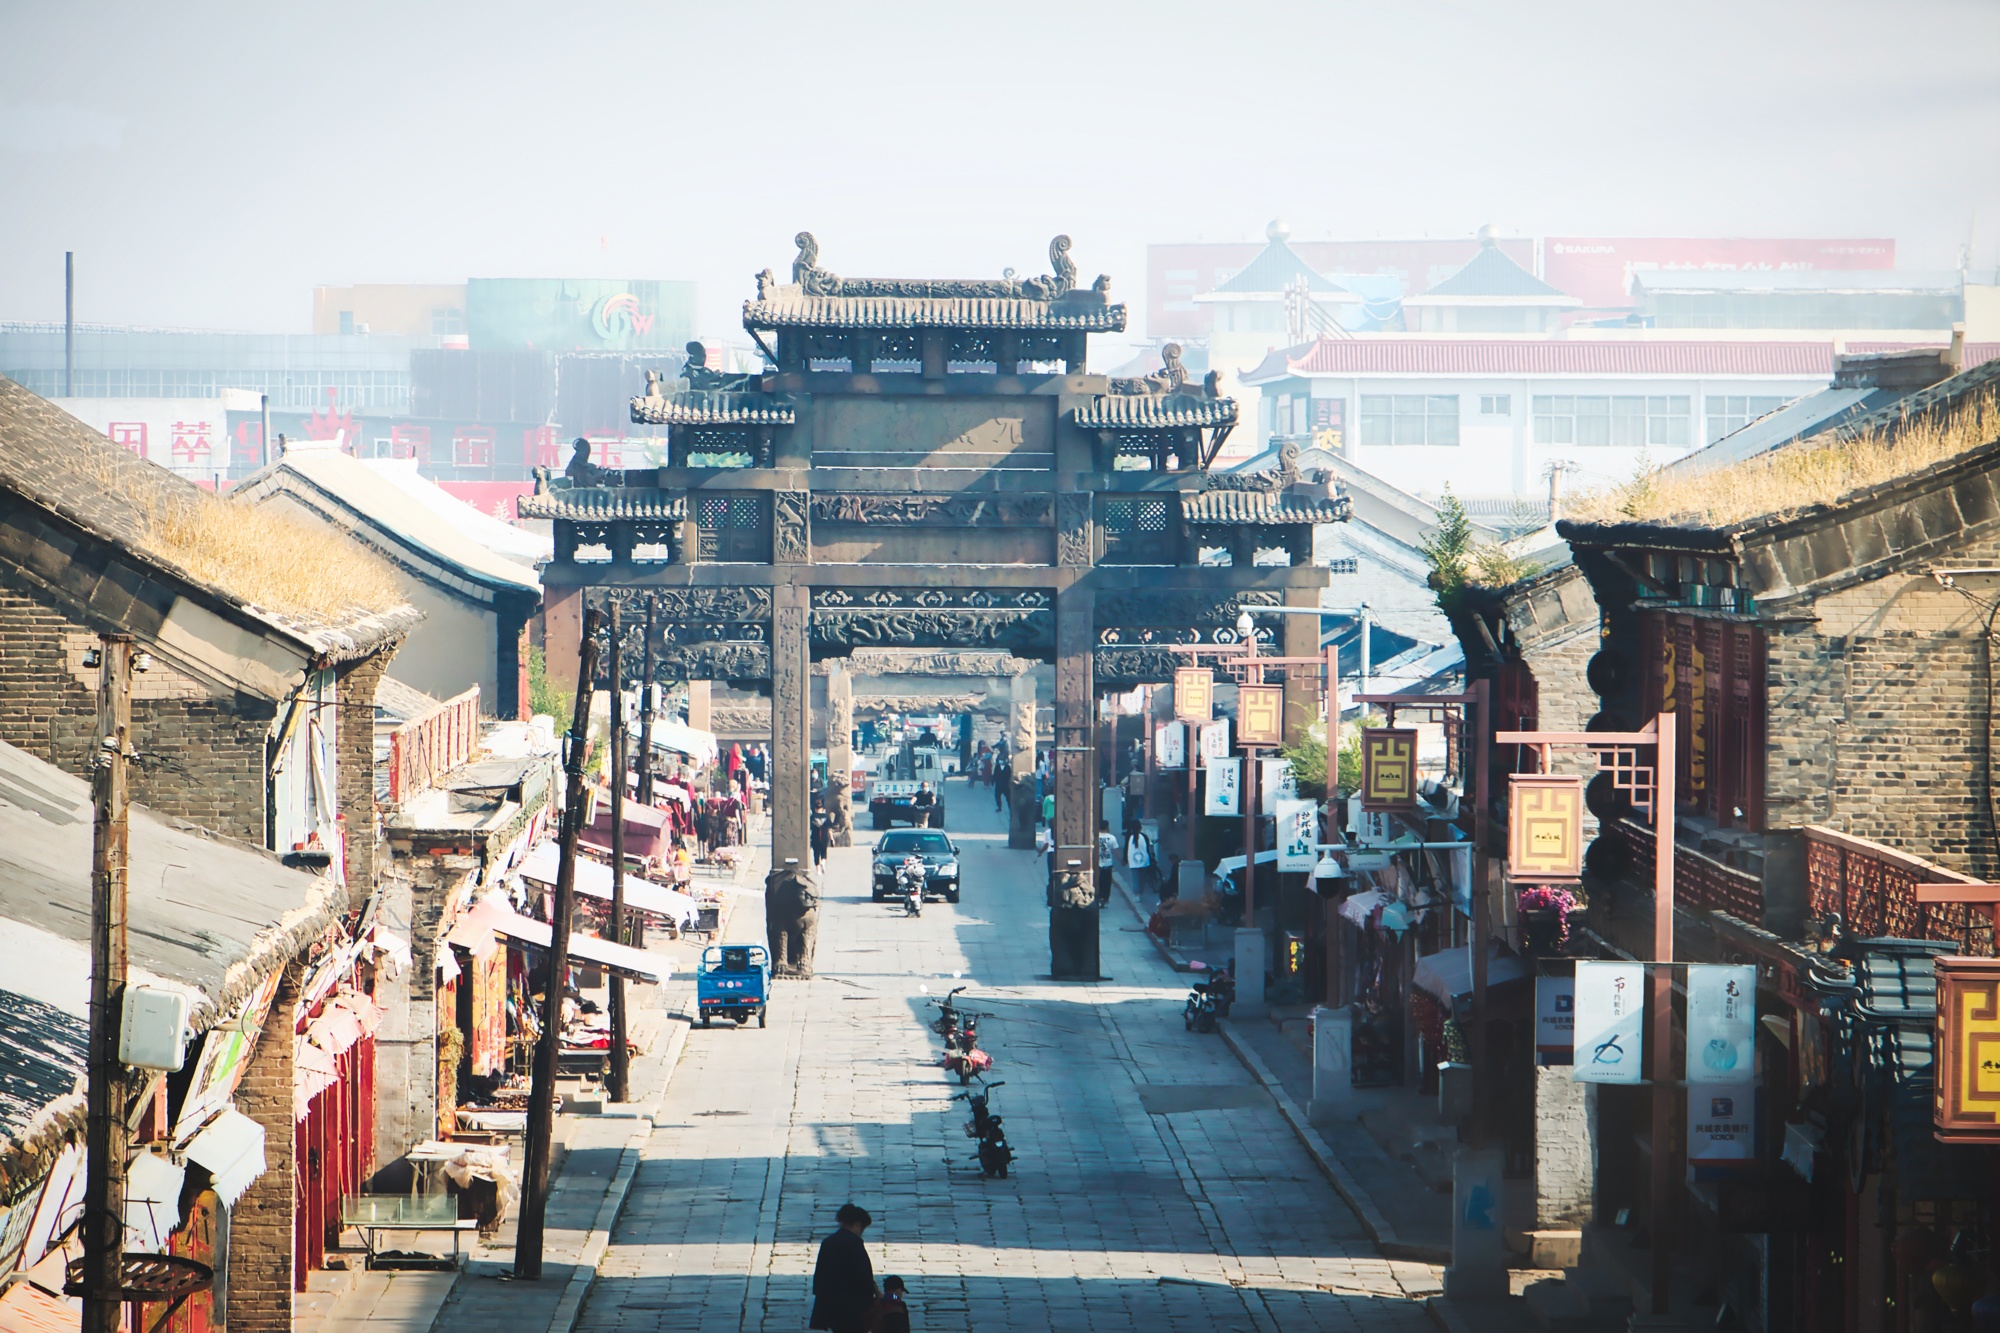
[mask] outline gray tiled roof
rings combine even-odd
[[[528,519],[552,519],[589,522],[620,520],[658,521],[679,521],[686,518],[687,508],[685,496],[655,488],[639,487],[589,487],[551,490],[521,497],[518,503],[520,517]]]
[[[1042,331],[1117,332],[1126,329],[1126,306],[1106,302],[1092,293],[1070,293],[1055,301],[1003,296],[813,295],[795,286],[778,288],[769,298],[746,300],[742,311],[745,329],[873,329],[980,328]]]
[[[1557,288],[1538,278],[1502,251],[1489,239],[1484,239],[1479,250],[1470,261],[1424,293],[1424,297],[1559,297],[1565,295]]]
[[[793,425],[797,419],[794,405],[766,395],[695,389],[668,396],[634,397],[631,401],[631,418],[634,423],[658,425]]]
[[[1247,524],[1272,525],[1333,523],[1345,521],[1348,515],[1348,503],[1345,497],[1321,497],[1257,490],[1212,490],[1182,496],[1182,514],[1185,522],[1191,524]]]
[[[1075,408],[1072,419],[1077,426],[1087,428],[1160,429],[1228,425],[1237,422],[1238,408],[1235,400],[1227,398],[1212,399],[1188,395],[1135,395],[1097,395],[1088,405]]]

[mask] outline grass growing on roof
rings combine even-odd
[[[141,501],[145,541],[156,552],[194,577],[259,607],[279,613],[325,620],[391,611],[406,601],[388,564],[353,539],[333,529],[301,521],[257,505],[231,503],[194,488],[187,494],[165,498],[146,496]]]
[[[2000,438],[2000,403],[1991,391],[1948,413],[1929,414],[1849,438],[1833,430],[1703,474],[1684,476],[1649,470],[1623,486],[1577,497],[1570,516],[1595,523],[1651,522],[1693,527],[1715,527],[1837,502],[1870,487],[1915,474]]]

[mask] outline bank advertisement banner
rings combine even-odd
[[[1574,1078],[1578,1081],[1618,1084],[1637,1084],[1642,1078],[1645,972],[1642,964],[1621,962],[1579,961],[1576,965],[1574,1008]]]
[[[1206,766],[1205,803],[1205,815],[1240,815],[1240,761],[1233,759],[1209,760]]]
[[[1755,1086],[1749,1080],[1726,1082],[1690,1082],[1688,1088],[1688,1134],[1687,1157],[1690,1164],[1748,1160],[1754,1156],[1754,1124]]]

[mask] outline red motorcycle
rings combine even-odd
[[[974,1077],[981,1077],[993,1067],[993,1058],[978,1047],[977,1014],[966,1013],[956,1033],[947,1033],[947,1047],[939,1064],[957,1077],[962,1085],[969,1084]]]

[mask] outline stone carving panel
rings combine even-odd
[[[1098,647],[1095,652],[1095,669],[1096,685],[1103,686],[1170,682],[1177,667],[1191,665],[1195,660],[1188,655],[1157,647]]]
[[[1283,605],[1283,592],[1278,590],[1250,590],[1221,594],[1195,589],[1134,589],[1099,593],[1096,603],[1096,619],[1098,626],[1144,626],[1233,625],[1241,609]]]
[[[774,491],[772,495],[772,561],[778,564],[802,564],[810,561],[807,494],[799,491]]]
[[[813,522],[888,524],[907,526],[983,527],[1046,526],[1054,509],[1051,495],[991,496],[967,495],[908,495],[833,493],[813,494],[810,509]]]
[[[670,640],[656,661],[657,678],[663,682],[710,680],[765,680],[771,677],[772,654],[769,644],[737,642],[707,642],[675,643]]]
[[[1087,567],[1093,563],[1093,546],[1091,520],[1092,495],[1088,493],[1066,493],[1056,496],[1056,564],[1069,567]]]
[[[1046,653],[1054,647],[1054,613],[1048,608],[854,608],[815,608],[812,614],[812,642],[816,650],[849,652],[865,647],[970,647]]]
[[[1013,676],[1032,669],[1034,664],[1004,653],[966,650],[941,650],[935,651],[859,650],[846,659],[847,669],[854,675],[879,676],[912,674],[919,675],[1000,678]]]
[[[984,609],[1028,609],[1053,607],[1053,594],[1047,589],[969,589],[957,588],[877,589],[815,588],[810,596],[813,609],[934,609],[957,608]]]
[[[770,619],[773,596],[768,588],[751,587],[675,588],[623,588],[592,588],[588,594],[588,606],[606,610],[614,599],[620,605],[622,614],[643,619],[649,598],[653,602],[657,620],[663,623],[756,622]]]

